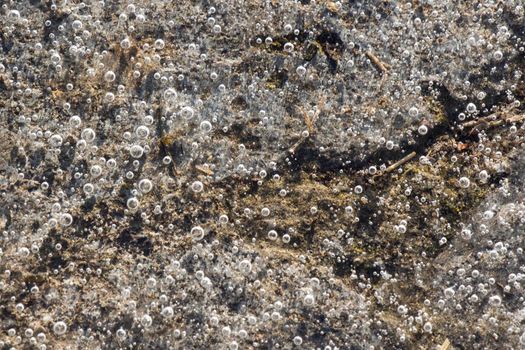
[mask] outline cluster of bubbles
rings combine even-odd
[[[418,336],[427,347],[445,336],[443,320],[459,320],[464,313],[476,320],[472,332],[457,339],[479,346],[478,333],[487,333],[494,339],[503,338],[510,347],[525,347],[522,247],[525,211],[521,178],[497,182],[506,172],[505,155],[490,145],[503,139],[523,143],[522,127],[517,121],[491,140],[482,128],[502,125],[488,118],[503,101],[517,114],[521,107],[525,12],[522,2],[482,0],[471,6],[459,1],[268,1],[258,4],[248,1],[153,1],[77,2],[59,1],[3,2],[0,7],[0,142],[7,146],[0,152],[0,348],[163,348],[167,349],[217,347],[230,349],[255,348],[373,349],[408,346]],[[454,227],[436,209],[435,246],[458,258],[443,259],[441,272],[420,252],[404,273],[388,270],[389,259],[376,258],[371,267],[362,263],[366,251],[353,238],[384,213],[362,214],[367,203],[378,208],[387,201],[398,201],[388,233],[399,239],[417,234],[419,222],[398,213],[437,203],[423,194],[413,195],[411,185],[400,183],[404,196],[370,195],[375,179],[386,173],[402,174],[381,157],[423,147],[440,132],[454,136],[478,120],[476,168],[461,167],[455,154],[445,161],[453,164],[444,197],[475,196],[493,189],[496,194],[475,210],[476,216]],[[348,186],[333,186],[330,191],[350,199],[342,205],[296,202],[309,189],[288,187],[283,177],[306,143],[310,147],[302,158],[329,156],[342,168],[356,160],[373,159]],[[245,205],[263,185],[273,202]],[[307,218],[324,228],[322,234],[296,223]],[[419,165],[431,168],[440,162],[420,154]],[[424,184],[423,175],[414,169],[413,184]],[[456,214],[462,210],[450,205],[445,209]],[[306,174],[317,182],[317,174]]]

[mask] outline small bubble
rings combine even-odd
[[[141,158],[143,154],[144,150],[142,146],[138,145],[133,145],[130,149],[130,155],[134,158]]]
[[[477,110],[477,108],[475,104],[473,103],[469,103],[466,108],[467,112],[471,113],[475,113]]]
[[[62,335],[66,333],[67,329],[67,325],[62,321],[57,321],[59,322],[55,322],[53,326],[53,332],[57,335]]]
[[[161,315],[166,318],[172,318],[174,315],[174,311],[172,307],[170,306],[166,306],[168,307],[164,307],[161,312]]]
[[[141,181],[140,179],[138,186],[139,190],[143,193],[147,193],[151,191],[153,187],[153,186],[152,182],[148,179],[142,179]]]
[[[284,51],[288,52],[292,52],[294,49],[294,45],[292,43],[288,42],[286,43],[285,43],[284,47]]]
[[[61,146],[63,141],[61,136],[56,134],[50,137],[50,143],[52,147],[57,147]]]
[[[133,211],[137,209],[138,208],[140,204],[137,198],[136,197],[132,197],[128,199],[126,204],[128,209]]]
[[[464,188],[468,188],[470,185],[470,180],[466,177],[462,177],[459,179],[459,183],[460,187]]]
[[[181,112],[181,116],[187,120],[192,119],[194,115],[194,111],[192,107],[186,106],[182,108]]]
[[[202,182],[200,181],[194,181],[191,186],[191,189],[195,192],[197,193],[202,191],[204,187]]]
[[[199,226],[196,226],[191,229],[190,234],[192,238],[194,241],[198,241],[203,239],[205,233],[203,228]]]
[[[313,295],[309,294],[308,294],[304,297],[303,301],[305,305],[311,306],[315,304],[315,299]]]
[[[275,241],[278,237],[278,233],[274,230],[270,230],[268,233],[268,238],[273,241]]]
[[[165,47],[165,43],[164,40],[160,39],[157,39],[154,44],[155,48],[158,50],[160,50],[164,48]]]
[[[146,314],[144,315],[143,315],[140,321],[143,327],[148,328],[152,325],[153,321],[152,317],[150,315]]]
[[[79,20],[75,20],[72,22],[72,26],[75,31],[81,30],[83,26],[82,22]]]
[[[96,136],[95,132],[94,130],[90,128],[85,128],[81,133],[81,138],[87,142],[90,143],[94,141]]]
[[[71,225],[73,221],[73,217],[69,214],[67,213],[65,213],[60,216],[60,220],[59,221],[62,226],[67,227]]]
[[[208,121],[202,121],[200,125],[200,129],[205,133],[209,133],[212,129],[212,124]]]
[[[113,71],[107,71],[104,76],[104,80],[108,82],[112,82],[116,79],[116,75],[115,74]]]
[[[501,61],[503,58],[503,53],[500,51],[498,50],[494,52],[493,57],[496,61]]]
[[[301,65],[296,68],[296,73],[300,76],[304,76],[306,73],[306,69],[305,67]]]
[[[149,135],[149,128],[143,125],[140,126],[136,128],[138,129],[135,130],[135,134],[140,138],[144,139],[148,137]]]

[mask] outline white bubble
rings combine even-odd
[[[116,78],[116,76],[114,72],[110,70],[111,71],[107,71],[104,76],[104,80],[108,82],[113,82]]]
[[[228,216],[223,214],[219,216],[219,223],[224,224],[228,223],[229,219]]]
[[[148,179],[142,179],[141,181],[140,179],[138,186],[139,190],[143,193],[147,193],[151,191],[153,187],[153,183]]]
[[[20,17],[20,12],[17,10],[10,10],[8,14],[8,19],[12,21],[17,21]]]
[[[94,177],[98,177],[102,174],[102,170],[101,166],[97,165],[93,165],[90,170],[90,174]]]
[[[212,124],[208,121],[202,121],[200,125],[200,129],[205,133],[209,133],[212,129]]]
[[[250,273],[252,269],[252,265],[250,261],[246,259],[243,259],[239,264],[239,268],[242,272],[246,274]]]
[[[152,317],[150,315],[146,314],[144,315],[143,315],[140,321],[143,327],[148,328],[152,325],[153,321]]]
[[[144,150],[142,146],[138,145],[132,145],[134,146],[130,147],[130,155],[134,158],[141,158],[143,154]]]
[[[90,195],[92,192],[93,194],[94,188],[93,184],[89,183],[86,183],[83,187],[83,191],[88,195]]]
[[[500,306],[502,301],[500,296],[498,295],[494,295],[489,298],[489,301],[490,305],[497,307]]]
[[[120,328],[119,328],[116,333],[117,337],[122,340],[126,338],[126,331],[124,329]]]
[[[62,321],[57,321],[59,322],[55,322],[53,326],[53,332],[57,335],[62,335],[66,333],[67,329],[67,325]]]
[[[202,191],[204,186],[203,187],[203,183],[200,181],[194,181],[191,186],[191,189],[195,192],[197,193]]]
[[[60,216],[60,220],[59,221],[62,226],[67,227],[71,225],[73,221],[73,217],[69,214],[67,213],[65,213]]]
[[[461,177],[459,180],[459,185],[464,188],[468,188],[470,185],[470,180],[466,177]]]
[[[104,101],[108,103],[113,102],[115,99],[115,95],[113,93],[109,92],[107,92],[104,97]]]
[[[304,298],[303,300],[304,304],[309,306],[314,305],[315,301],[315,299],[313,295],[309,294],[307,294]]]
[[[192,107],[186,106],[181,109],[181,116],[186,119],[188,120],[193,118],[194,114],[194,111]]]
[[[135,134],[140,138],[144,138],[143,139],[148,137],[149,135],[149,128],[143,125],[142,125],[136,128]]]
[[[198,241],[203,239],[205,233],[203,228],[199,226],[196,226],[192,228],[190,233],[192,238],[194,241]]]
[[[121,40],[120,44],[121,48],[125,49],[129,49],[131,45],[131,43],[129,39],[130,38],[123,38],[125,39]]]
[[[306,73],[306,68],[303,66],[301,65],[296,68],[296,73],[300,76],[304,76]]]
[[[126,205],[127,203],[127,208],[130,210],[136,210],[139,206],[140,204],[137,198],[136,197],[132,197],[128,199]]]
[[[72,25],[73,29],[77,31],[81,29],[82,29],[83,25],[81,21],[79,20],[74,20],[72,23]]]
[[[164,94],[163,94],[165,99],[169,100],[177,98],[177,93],[173,88],[169,88],[165,90]]]
[[[69,124],[73,127],[77,128],[80,127],[81,123],[81,118],[77,115],[73,115],[75,116],[70,117],[69,122]]]
[[[165,43],[164,40],[160,39],[157,39],[154,44],[155,48],[158,50],[160,50],[164,48],[165,47]]]
[[[174,311],[172,307],[170,306],[166,306],[168,307],[164,307],[161,312],[161,315],[166,318],[170,318],[174,316]]]
[[[477,110],[477,108],[475,104],[473,103],[469,103],[466,108],[467,112],[471,113],[475,113]]]
[[[94,141],[96,136],[96,135],[95,131],[91,128],[85,128],[81,133],[81,138],[87,142],[90,143]]]
[[[51,136],[50,141],[51,146],[56,147],[58,147],[62,145],[63,140],[61,136],[57,134]]]
[[[452,298],[455,294],[455,292],[453,288],[448,288],[444,290],[444,294],[446,298]]]
[[[298,346],[302,344],[303,342],[302,338],[299,336],[295,336],[293,339],[293,343]]]

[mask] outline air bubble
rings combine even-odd
[[[202,121],[200,125],[200,129],[205,133],[209,133],[212,129],[212,124],[208,121]]]
[[[142,157],[144,150],[142,146],[138,145],[132,145],[134,146],[130,147],[130,154],[132,157],[137,159]]]
[[[57,335],[63,335],[66,333],[67,329],[67,325],[62,321],[57,321],[59,322],[55,322],[53,326],[53,332]]]
[[[59,221],[62,226],[67,227],[71,225],[73,221],[73,217],[69,214],[67,213],[65,213],[60,216],[60,220]]]
[[[190,234],[192,238],[194,241],[198,241],[203,239],[205,233],[203,228],[199,226],[196,226],[192,228]]]
[[[192,188],[193,192],[195,192],[197,193],[202,191],[204,187],[203,183],[200,181],[194,181],[191,186],[191,190]]]
[[[96,135],[94,130],[90,128],[85,128],[81,133],[81,135],[82,139],[89,143],[93,142],[95,139]]]
[[[104,76],[104,80],[107,82],[113,82],[116,78],[116,76],[114,72],[112,71],[107,71]]]
[[[155,48],[158,50],[160,50],[164,48],[165,47],[165,43],[164,40],[160,39],[157,39],[154,44]]]
[[[61,146],[63,141],[61,136],[56,134],[50,137],[50,143],[52,147],[57,147]]]
[[[186,106],[181,109],[181,114],[183,118],[187,120],[192,119],[194,115],[194,111],[193,108],[189,107],[190,106]]]
[[[149,128],[143,125],[136,128],[135,134],[137,135],[137,137],[144,139],[148,137],[149,135]]]
[[[286,43],[285,43],[284,47],[284,51],[288,52],[292,52],[294,49],[294,45],[292,43],[288,42]]]
[[[311,306],[315,304],[315,299],[313,295],[309,294],[305,296],[303,300],[304,304],[308,306]]]
[[[168,306],[166,307],[164,307],[161,312],[161,315],[166,318],[172,318],[174,315],[174,311],[172,307]]]
[[[470,185],[470,180],[466,177],[461,177],[459,180],[459,185],[463,188],[468,188]]]
[[[128,199],[126,204],[128,209],[133,211],[137,209],[139,209],[138,208],[140,204],[137,198],[133,197],[132,197]]]
[[[72,23],[72,28],[76,31],[81,30],[83,26],[82,22],[79,20],[74,20]]]
[[[139,190],[143,193],[149,193],[152,189],[153,187],[153,183],[148,179],[142,179],[141,181],[140,179],[138,186]]]
[[[152,326],[153,322],[153,320],[151,316],[147,314],[146,314],[144,315],[143,315],[140,321],[141,325],[145,328],[148,328]]]

